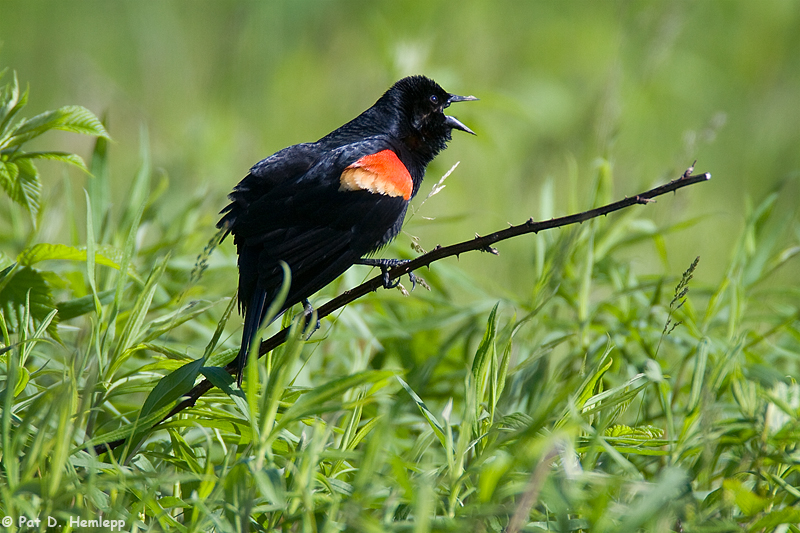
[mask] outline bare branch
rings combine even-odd
[[[438,246],[432,250],[410,261],[392,268],[388,272],[389,280],[394,280],[439,260],[472,251],[482,251],[494,254],[498,253],[493,244],[522,235],[579,223],[623,209],[637,204],[646,205],[654,202],[653,198],[710,179],[710,173],[690,175],[694,168],[694,163],[680,178],[632,197],[627,197],[622,200],[580,213],[538,222],[531,219],[522,224],[514,226],[486,235],[444,247]],[[359,298],[382,287],[384,283],[383,275],[377,275],[358,286],[345,292],[316,309],[318,319],[323,318]],[[195,404],[197,400],[214,386],[205,378],[199,383],[161,420],[159,424]],[[285,342],[288,334],[288,327],[278,332],[261,343],[257,357],[261,357]],[[95,452],[99,454],[123,444],[124,439],[95,446]],[[236,372],[236,366],[232,361],[225,369],[232,374]]]

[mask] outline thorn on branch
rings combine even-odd
[[[697,160],[695,160],[690,167],[686,169],[682,176],[682,179],[688,178],[692,173],[694,171]]]
[[[480,250],[478,251],[490,253],[494,255],[499,255],[499,253],[496,249],[489,245],[487,245],[483,247],[476,247],[475,249]],[[481,238],[481,237],[477,232],[475,235],[475,240],[477,240]]]

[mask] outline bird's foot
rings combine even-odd
[[[393,281],[390,280],[389,271],[390,269],[410,262],[412,260],[394,259],[381,259],[363,258],[355,263],[368,266],[377,267],[381,269],[383,281],[383,287],[387,289],[396,288],[400,283],[400,279]],[[416,286],[417,278],[412,271],[407,273],[407,274],[412,285],[412,292]]]

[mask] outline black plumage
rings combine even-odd
[[[454,128],[473,133],[465,125],[442,112],[450,103],[476,99],[449,94],[432,80],[422,76],[413,76],[399,80],[371,107],[354,119],[317,141],[290,146],[257,163],[229,196],[231,201],[218,225],[233,234],[239,257],[239,304],[245,318],[241,349],[238,358],[238,377],[240,383],[250,344],[264,318],[266,310],[280,288],[283,277],[280,261],[286,262],[291,270],[291,287],[280,312],[302,301],[334,280],[352,265],[389,243],[400,231],[409,201],[418,191],[427,165],[446,145]]]

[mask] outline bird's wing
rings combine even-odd
[[[278,185],[296,180],[310,170],[318,160],[320,153],[320,149],[317,143],[304,143],[285,148],[262,160],[254,165],[229,196],[231,202],[220,212],[224,215],[218,223],[217,228],[227,227],[229,233],[237,223],[240,217],[246,213],[250,205],[267,195]]]
[[[271,181],[269,188],[257,197],[249,195],[256,187],[247,185],[247,196],[241,193],[242,202],[235,205],[226,216],[231,218],[230,230],[239,249],[240,287],[240,300],[246,307],[255,289],[266,290],[268,299],[274,297],[283,277],[279,262],[285,260],[292,272],[292,285],[286,303],[287,307],[309,296],[335,279],[361,257],[386,244],[397,232],[406,208],[411,185],[408,172],[395,154],[391,138],[373,137],[366,140],[333,149],[318,157],[304,173]]]

